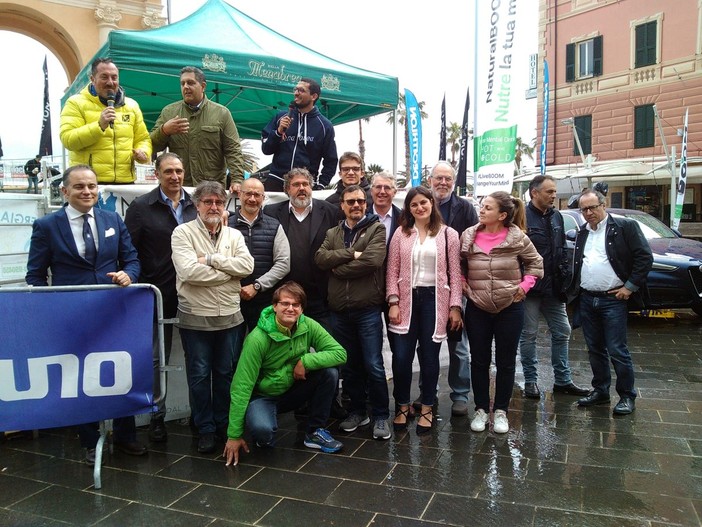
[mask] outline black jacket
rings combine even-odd
[[[338,214],[337,216],[340,221],[345,219],[344,213],[341,209],[340,203],[341,199],[341,194],[346,187],[340,179],[335,186],[335,192],[327,197],[325,201],[329,202],[336,206],[338,210]],[[363,189],[366,194],[366,199],[367,205],[366,212],[371,212],[373,203],[370,186],[366,178],[364,176],[359,185]]]
[[[652,267],[653,259],[650,247],[636,221],[627,218],[617,217],[608,214],[606,222],[606,252],[613,270],[627,289],[633,292],[630,301],[631,308],[641,308],[641,294],[646,294],[644,289],[647,276]],[[579,295],[580,284],[580,276],[586,239],[590,235],[585,223],[579,229],[575,244],[573,263],[573,278],[569,292],[569,300]]]
[[[138,197],[127,208],[124,221],[129,231],[141,265],[140,283],[149,283],[158,287],[162,294],[164,311],[164,317],[169,318],[174,317],[177,309],[176,274],[172,261],[171,234],[178,224],[168,205],[161,197],[160,186],[147,193]],[[185,191],[183,209],[183,223],[194,220],[198,214],[189,194]]]
[[[559,211],[552,207],[544,214],[530,202],[526,208],[527,234],[530,239],[543,259],[544,277],[538,280],[528,293],[529,296],[539,296],[550,295],[565,301],[565,289],[569,286],[571,279],[571,273],[569,269],[566,240],[563,217]]]
[[[335,206],[323,200],[313,199],[313,206],[310,214],[311,226],[311,242],[309,248],[299,247],[294,247],[290,239],[289,228],[291,221],[296,221],[289,209],[290,204],[288,200],[264,207],[264,213],[277,219],[291,242],[290,251],[306,251],[309,264],[304,270],[298,270],[291,269],[291,273],[296,272],[305,272],[315,284],[314,291],[305,289],[308,297],[316,297],[326,302],[327,298],[327,274],[318,267],[314,261],[315,254],[324,241],[327,230],[337,225],[337,211]],[[280,282],[284,282],[291,278],[287,277]]]
[[[338,159],[335,140],[335,132],[332,124],[316,107],[304,114],[293,110],[292,122],[283,136],[278,135],[277,131],[280,120],[288,114],[288,110],[278,112],[262,131],[262,152],[267,155],[273,155],[270,173],[281,178],[294,167],[302,167],[307,168],[313,177],[315,185],[327,186],[336,171]]]
[[[455,194],[451,194],[450,200],[446,205],[440,206],[441,213],[445,224],[455,230],[460,237],[465,229],[478,223],[478,215],[472,203],[465,199],[460,197]],[[448,210],[448,216],[443,212]]]

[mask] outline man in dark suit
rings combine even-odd
[[[98,189],[97,178],[92,168],[86,165],[77,165],[67,169],[63,176],[63,193],[67,201],[67,206],[52,214],[38,219],[34,222],[28,259],[27,284],[34,286],[48,286],[48,270],[51,269],[51,285],[70,285],[115,284],[125,287],[136,281],[140,271],[140,265],[127,228],[116,213],[95,208]],[[120,451],[133,455],[144,455],[148,450],[136,440],[134,416],[114,419],[115,444]],[[80,443],[86,449],[86,460],[90,465],[95,463],[95,448],[99,435],[96,422],[79,426]]]
[[[382,171],[373,175],[371,182],[370,191],[372,202],[372,207],[371,211],[379,217],[381,222],[385,225],[386,231],[386,247],[389,245],[393,235],[398,226],[401,213],[401,209],[392,203],[397,191],[396,178],[392,174],[386,171]]]
[[[400,208],[393,204],[393,200],[397,192],[396,179],[394,175],[386,171],[382,171],[373,175],[371,180],[370,191],[372,202],[372,213],[377,215],[385,227],[386,243],[386,249],[387,249],[394,234],[399,225],[399,220],[402,212]],[[394,334],[386,331],[386,335],[390,349],[394,351]],[[385,302],[384,309],[384,317],[386,328],[389,322],[388,317],[389,306]],[[386,268],[387,260],[387,254],[385,259],[384,268]]]
[[[325,201],[312,198],[313,178],[306,168],[294,168],[284,176],[284,190],[290,200],[264,207],[264,213],[277,219],[282,226],[288,238],[291,247],[290,274],[280,282],[291,280],[301,284],[307,296],[307,304],[305,314],[329,329],[327,298],[327,275],[314,263],[314,255],[324,241],[327,230],[337,225],[338,207]]]
[[[138,282],[154,284],[162,294],[164,318],[168,319],[176,317],[178,303],[176,289],[176,273],[172,262],[171,237],[173,231],[178,225],[196,219],[197,211],[189,195],[183,188],[185,170],[181,159],[176,153],[168,152],[157,157],[155,164],[155,172],[160,186],[134,200],[126,211],[125,221],[141,264],[141,272]],[[167,432],[164,421],[165,415],[165,399],[158,404],[158,410],[152,414],[149,430],[149,441],[160,442],[167,442]],[[154,381],[154,398],[160,396],[160,360],[157,328],[154,326],[153,347]],[[164,340],[165,363],[168,364],[172,346],[173,324],[165,324],[163,328]]]

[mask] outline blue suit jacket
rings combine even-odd
[[[37,286],[48,286],[48,268],[52,271],[52,285],[78,285],[111,284],[112,280],[106,273],[122,270],[128,274],[133,282],[137,282],[140,271],[140,265],[136,251],[132,244],[130,235],[123,221],[116,212],[93,208],[97,230],[99,247],[95,267],[79,255],[64,207],[55,213],[39,218],[34,222],[29,253],[26,280],[27,284]]]

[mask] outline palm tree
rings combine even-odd
[[[398,106],[394,113],[389,111],[387,121],[388,124],[394,124],[395,115],[397,118],[397,123],[404,128],[405,150],[405,166],[407,173],[409,173],[410,161],[409,134],[406,117],[405,96],[401,93],[399,96]],[[429,115],[422,110],[426,102],[422,101],[418,103],[420,111],[420,119],[426,119]]]
[[[536,139],[533,139],[532,144],[522,143],[521,137],[517,137],[515,147],[515,156],[514,160],[515,166],[515,176],[518,175],[521,168],[522,158],[524,154],[533,161],[534,159],[533,155],[535,150],[535,143]]]
[[[257,166],[258,162],[258,157],[253,151],[253,145],[250,141],[241,139],[240,141],[242,156],[243,158],[244,170],[250,173],[255,172],[259,167]]]
[[[383,167],[378,164],[368,164],[366,168],[366,173],[372,175],[383,171]]]
[[[451,147],[451,164],[455,166],[456,162],[455,159],[455,155],[460,151],[462,134],[462,129],[460,124],[455,122],[450,122],[448,127],[447,142]]]
[[[370,117],[362,119],[358,119],[359,131],[359,150],[358,152],[363,162],[365,163],[365,143],[363,138],[363,134],[362,123],[364,121],[369,124]]]

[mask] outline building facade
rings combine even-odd
[[[559,179],[559,197],[563,200],[601,180],[609,185],[608,206],[644,210],[669,224],[671,196],[676,184],[671,175],[679,176],[684,114],[688,109],[687,179],[682,222],[702,222],[702,0],[539,0],[539,78],[543,78],[543,60],[548,62],[550,78],[546,159],[547,173]],[[544,116],[544,95],[540,89],[538,106],[539,145]],[[675,154],[675,166],[670,162]]]

